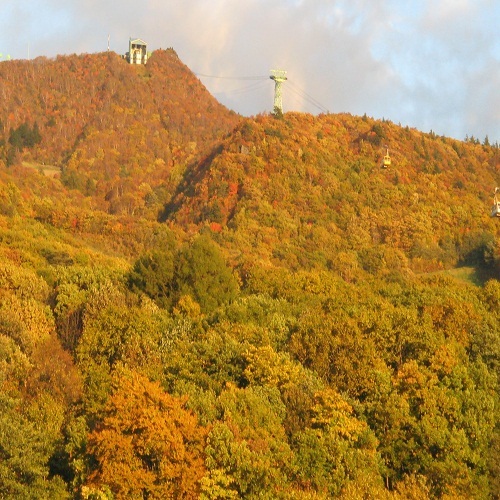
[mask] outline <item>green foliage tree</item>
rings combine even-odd
[[[28,123],[24,123],[15,129],[11,130],[9,137],[9,142],[13,147],[19,151],[25,148],[30,148],[41,142],[42,138],[41,137],[39,128],[37,123],[35,122],[31,128]]]
[[[22,198],[21,192],[17,186],[13,183],[9,183],[6,185],[0,185],[0,214],[10,216],[20,215],[24,213],[24,204]]]
[[[203,483],[203,498],[215,500],[218,491],[223,490],[227,492],[227,498],[285,498],[291,472],[290,463],[292,459],[291,449],[286,441],[282,421],[284,409],[276,389],[255,388],[239,389],[230,386],[219,398],[219,404],[222,408],[223,416],[220,422],[209,432],[207,451],[208,474]]]
[[[137,260],[128,276],[128,284],[133,291],[142,292],[154,300],[162,307],[168,307],[174,305],[181,297],[189,295],[199,304],[203,312],[211,312],[221,304],[229,302],[235,298],[238,292],[238,285],[230,267],[228,267],[218,246],[207,236],[202,235],[195,238],[193,242],[186,245],[177,252],[155,252],[141,257]]]
[[[0,297],[0,323],[3,333],[13,338],[25,353],[31,355],[38,346],[47,341],[55,330],[54,319],[49,308],[32,298],[26,299],[20,299],[15,295],[9,295],[6,297]]]
[[[191,295],[200,305],[203,312],[208,312],[212,311],[222,304],[229,302],[237,296],[238,290],[238,284],[230,268],[226,263],[217,245],[207,236],[202,235],[198,237],[181,251],[178,257],[175,268],[175,276],[176,286],[179,295]]]
[[[86,320],[82,336],[76,351],[77,361],[83,375],[84,389],[84,402],[88,415],[96,416],[100,412],[110,393],[113,373],[114,369],[119,365],[124,364],[137,371],[155,378],[159,377],[162,371],[162,352],[168,348],[168,338],[163,337],[168,323],[161,311],[145,307],[136,307],[128,309],[125,314],[121,307],[110,305],[101,309]]]
[[[20,401],[2,392],[0,396],[0,497],[5,498],[27,499],[38,498],[55,498],[60,499],[71,498],[62,479],[58,476],[51,477],[49,473],[49,460],[53,450],[53,443],[51,434],[45,426],[39,425],[28,416],[24,414],[20,407]]]
[[[383,490],[382,485],[382,480],[379,474],[379,458],[376,453],[377,441],[367,424],[355,416],[352,406],[339,394],[330,389],[316,393],[311,410],[311,426],[295,436],[296,462],[298,479],[304,484],[309,484],[317,491],[326,493],[331,497],[337,497],[348,484],[366,481],[370,484],[373,495]]]
[[[164,307],[171,306],[175,291],[174,275],[175,265],[175,257],[173,253],[166,253],[154,252],[153,254],[140,257],[135,263],[128,277],[128,283],[131,290],[144,293],[155,301],[159,306]]]
[[[56,321],[58,335],[64,347],[74,354],[83,331],[85,318],[91,319],[94,314],[98,314],[110,304],[125,306],[124,295],[119,281],[119,277],[111,270],[100,268],[93,269],[81,266],[75,266],[68,269],[59,267],[56,279],[53,296],[53,310]]]

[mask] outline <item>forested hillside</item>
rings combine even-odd
[[[146,66],[132,66],[113,52],[0,63],[0,498],[332,499],[482,499],[499,498],[500,221],[489,216],[500,167],[499,145],[471,138],[459,141],[364,116],[290,113],[243,118],[219,104],[171,49],[155,51]],[[392,164],[385,169],[381,160],[389,149]]]

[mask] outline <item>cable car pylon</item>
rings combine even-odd
[[[274,100],[274,104],[273,111],[275,115],[279,116],[283,115],[282,92],[282,83],[287,80],[286,71],[282,70],[271,70],[271,74],[270,79],[274,80],[275,84]]]

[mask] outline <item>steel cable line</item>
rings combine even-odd
[[[289,87],[291,91],[303,98],[305,101],[314,106],[324,113],[328,113],[328,111],[321,103],[294,84],[289,80],[287,80],[287,87]]]
[[[246,76],[234,77],[230,76],[210,75],[194,72],[195,76],[206,78],[210,78],[222,80],[250,81],[257,82],[246,87],[239,88],[227,90],[224,91],[229,94],[242,94],[256,90],[264,86],[264,81],[267,81],[269,77],[267,76]]]
[[[262,80],[266,79],[266,80],[270,77],[268,76],[252,76],[236,77],[226,76],[210,75],[199,73],[194,72],[195,76],[207,78],[223,79],[236,80]]]
[[[227,93],[236,94],[243,94],[249,92],[255,91],[265,87],[266,85],[262,82],[258,82],[251,85],[244,87],[236,89],[226,91]]]

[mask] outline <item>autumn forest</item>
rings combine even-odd
[[[495,188],[500,182],[500,146],[486,137],[457,140],[366,116],[285,112],[242,117],[218,103],[172,49],[154,51],[146,65],[131,65],[113,52],[0,62],[0,499],[258,499],[281,500],[376,499],[500,499],[500,219],[489,217]],[[384,168],[382,161],[388,150],[392,163]]]

